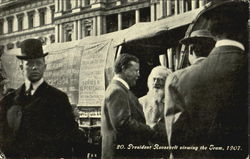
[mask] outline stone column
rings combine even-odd
[[[73,2],[72,0],[71,7],[73,9],[77,7],[78,0],[74,0]]]
[[[73,26],[73,36],[72,34],[73,38],[72,36],[72,41],[77,40],[78,40],[78,22],[79,21],[75,20]]]
[[[63,10],[64,2],[63,1],[65,0],[59,0],[59,12],[62,12]]]
[[[28,22],[29,24],[28,20],[28,16],[27,11],[25,14],[24,12],[23,23],[23,27],[24,31],[26,29],[28,29]]]
[[[59,43],[59,24],[57,25],[55,25],[55,43]]]
[[[185,12],[185,1],[184,0],[180,0],[179,3],[179,10],[180,14]]]
[[[156,14],[156,9],[155,4],[151,4],[150,9],[150,14],[151,22],[156,20],[156,19],[155,16],[156,18],[155,12]]]
[[[162,15],[162,3],[160,3],[163,1],[161,1],[157,3],[156,4],[156,20],[158,20]]]
[[[34,27],[36,27],[40,26],[40,19],[39,12],[40,11],[36,10],[34,12]]]
[[[13,16],[13,32],[19,31],[18,30],[18,20],[17,16]]]
[[[55,0],[55,12],[59,12],[59,1],[61,0]]]
[[[192,3],[191,6],[192,4],[191,9],[193,10],[197,8],[197,0],[192,0],[191,3]]]
[[[136,11],[135,9],[135,23],[139,23],[140,21],[140,12],[138,8]]]
[[[171,2],[171,0],[167,0],[167,5],[166,3],[167,7],[166,8],[167,12],[167,16],[168,16],[172,15]]]
[[[4,18],[4,23],[3,21],[4,25],[3,28],[3,32],[4,34],[8,33],[8,23],[7,18]]]
[[[205,0],[199,0],[199,7],[201,7],[205,5]]]
[[[118,30],[122,30],[122,14],[120,13],[118,13]]]
[[[78,26],[77,27],[78,33],[77,31],[78,35],[78,40],[82,38],[82,29],[81,20],[78,20],[78,24],[77,22]]]
[[[59,24],[59,40],[60,44],[62,42],[64,42],[63,30],[62,26],[63,28],[62,24]]]
[[[85,7],[86,5],[86,4],[85,0],[81,0],[82,3],[81,4],[82,7]]]
[[[51,24],[52,22],[52,12],[51,7],[47,7],[46,11],[45,12],[45,24]]]
[[[63,11],[66,11],[67,4],[67,0],[62,0],[63,4]]]
[[[92,32],[92,35],[95,36],[97,35],[97,17],[93,17],[93,23],[92,30],[93,28]]]
[[[82,0],[77,0],[78,2],[77,1],[77,6],[79,9],[82,5]]]
[[[179,0],[175,0],[175,14],[179,14]]]
[[[96,24],[97,30],[97,35],[101,35],[102,33],[103,26],[102,25],[102,18],[99,14],[99,16],[97,16],[97,26]]]

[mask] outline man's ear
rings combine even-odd
[[[125,66],[120,67],[122,68],[122,72],[124,72],[126,70]]]
[[[22,62],[19,66],[22,71],[23,69],[23,65]]]

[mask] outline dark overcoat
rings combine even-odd
[[[145,121],[145,117],[143,113],[142,106],[140,105],[137,97],[119,81],[113,80],[108,87],[105,94],[105,99],[104,104],[102,108],[102,125],[101,129],[102,135],[102,159],[126,158],[147,156],[146,153],[143,153],[143,149],[135,150],[129,149],[128,145],[131,144],[139,146],[147,145],[149,140],[152,136],[154,132],[150,127],[146,125]]]
[[[165,103],[166,109],[166,128],[169,140],[172,145],[207,146],[207,150],[196,151],[194,150],[182,150],[178,149],[174,154],[177,157],[188,159],[204,158],[206,159],[223,158],[227,159],[231,158],[236,159],[244,158],[247,153],[247,88],[247,54],[241,49],[234,46],[221,46],[213,49],[208,58],[197,64],[176,72],[169,76],[166,85],[166,99]],[[230,146],[240,146],[233,150]],[[218,147],[222,147],[224,150],[218,150]],[[217,150],[213,148],[217,146]]]
[[[68,157],[72,156],[73,145],[79,136],[78,125],[74,120],[72,109],[66,94],[59,90],[49,85],[44,81],[37,89],[33,96],[31,97],[26,96],[24,92],[25,88],[24,83],[20,88],[3,98],[0,103],[0,144],[2,152],[8,157]],[[82,138],[78,138],[80,141]]]

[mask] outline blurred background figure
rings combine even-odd
[[[171,71],[165,67],[163,66],[155,66],[157,67],[153,68],[148,78],[148,88],[149,90],[147,94],[139,99],[140,104],[143,106],[143,110],[146,120],[146,124],[150,126],[150,127],[154,127],[155,124],[159,121],[165,117],[163,117],[164,105],[164,100],[165,92],[164,94],[165,81],[168,75],[171,74]]]

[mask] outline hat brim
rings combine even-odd
[[[16,57],[19,59],[24,60],[35,59],[44,57],[48,55],[48,53],[44,53],[43,55],[39,56],[27,56],[17,55]]]
[[[215,43],[215,40],[213,38],[205,37],[188,37],[190,38],[185,38],[180,40],[179,42],[182,44],[187,45],[198,41],[202,39],[206,40],[208,44],[209,43]]]

